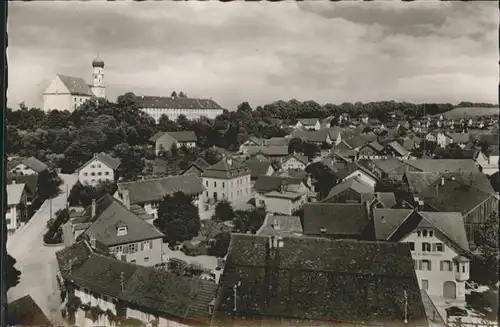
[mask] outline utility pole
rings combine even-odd
[[[69,205],[68,201],[69,193],[68,188],[69,190],[68,184],[66,184],[66,208],[67,210]]]

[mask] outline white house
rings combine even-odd
[[[136,99],[137,104],[141,110],[151,116],[158,123],[162,115],[166,115],[171,121],[176,121],[179,116],[183,115],[189,120],[196,120],[202,117],[213,119],[222,114],[224,110],[221,106],[211,99],[200,99],[175,96],[166,97],[150,96],[137,96]]]
[[[192,131],[177,131],[163,132],[161,131],[154,134],[149,140],[150,143],[154,145],[155,155],[159,155],[163,151],[167,150],[171,150],[174,145],[178,148],[182,147],[191,148],[196,147],[197,138],[196,134]]]
[[[7,207],[5,215],[6,223],[8,232],[13,233],[19,228],[21,224],[21,220],[27,215],[27,203],[26,184],[17,184],[7,184]]]
[[[251,198],[251,173],[249,168],[244,163],[234,160],[229,156],[228,156],[215,164],[205,169],[201,176],[203,184],[206,190],[205,198],[210,202],[215,203],[221,200],[226,200],[232,203],[239,202],[245,202]]]
[[[94,154],[94,157],[77,169],[79,182],[83,185],[90,185],[94,186],[102,182],[109,182],[114,181],[115,177],[115,172],[120,164],[120,160],[112,157],[104,153],[100,153],[98,154]]]
[[[435,303],[447,303],[451,305],[463,306],[465,302],[465,283],[469,278],[469,259],[471,255],[461,212],[427,212],[405,209],[384,209],[374,208],[373,213],[373,221],[376,239],[408,243],[414,261],[415,269],[420,287],[425,290]]]
[[[318,130],[321,128],[321,124],[319,119],[315,118],[301,118],[303,119],[298,119],[297,123],[294,126],[295,129],[303,128],[304,129],[311,129]]]
[[[343,170],[339,171],[336,175],[338,179],[338,183],[343,182],[355,176],[357,180],[373,188],[375,188],[377,181],[376,176],[368,170],[363,167],[358,165],[355,163],[351,163],[346,166]]]
[[[298,184],[282,184],[279,191],[273,190],[263,194],[255,194],[255,202],[257,207],[265,207],[267,213],[287,215],[291,216],[297,211],[301,209],[308,200],[309,189],[302,183]]]
[[[281,163],[281,168],[286,171],[290,170],[299,169],[304,170],[306,167],[308,163],[308,159],[304,156],[296,153],[292,153],[283,159]]]
[[[43,108],[45,112],[53,109],[62,110],[74,111],[81,105],[88,100],[96,98],[106,98],[106,87],[104,83],[104,62],[97,57],[92,63],[93,70],[92,79],[92,84],[88,85],[83,78],[57,74],[55,78],[51,83],[43,94]]]
[[[45,170],[49,168],[46,164],[37,159],[33,157],[29,157],[18,164],[12,169],[10,171],[12,174],[17,175],[23,175],[25,176],[38,174]]]
[[[483,173],[487,175],[492,175],[498,171],[499,155],[499,151],[497,147],[496,148],[492,147],[492,152],[487,155],[481,151],[479,151],[475,154],[474,159],[474,160],[480,168]]]

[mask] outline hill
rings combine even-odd
[[[461,118],[465,116],[487,116],[498,115],[499,113],[499,107],[459,107],[461,108],[456,108],[451,110],[444,113],[443,114],[444,117],[449,118]]]

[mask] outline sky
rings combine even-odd
[[[498,8],[496,2],[444,2],[421,0],[410,3],[397,1],[361,2],[336,2],[316,1],[269,3],[231,2],[141,2],[63,1],[9,2],[8,23],[8,105],[15,108],[23,101],[29,107],[42,107],[43,92],[57,74],[82,77],[90,84],[92,71],[91,63],[97,54],[105,63],[105,79],[109,99],[114,101],[118,95],[129,92],[139,95],[169,96],[173,90],[185,92],[189,97],[211,98],[227,109],[232,110],[241,102],[247,101],[254,107],[280,100],[313,100],[319,103],[365,102],[389,100],[419,102],[445,102],[456,103],[463,101],[498,103]]]

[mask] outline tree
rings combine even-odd
[[[182,91],[181,90],[178,96],[181,98],[187,98],[187,95]]]
[[[312,175],[310,177],[316,181],[314,185],[315,189],[319,194],[320,200],[326,197],[330,191],[335,185],[336,177],[332,170],[321,162],[315,162],[306,167],[306,172]]]
[[[171,93],[171,97],[175,97],[173,98],[177,97],[177,95],[176,91],[174,91]]]
[[[92,204],[92,200],[98,200],[106,194],[112,195],[117,191],[117,186],[115,182],[102,182],[95,186],[87,185],[83,185],[79,182],[76,183],[70,191],[68,198],[68,202],[70,206],[77,206],[86,207]]]
[[[499,249],[498,238],[499,218],[497,212],[493,212],[489,217],[486,223],[481,226],[477,233],[475,240],[479,254],[479,256],[474,258],[471,264],[471,279],[482,285],[494,286],[498,281],[499,257],[500,256]]]
[[[304,145],[303,151],[304,155],[311,159],[317,156],[317,155],[320,151],[320,147],[316,144],[315,143],[306,142]]]
[[[209,246],[208,251],[207,250],[208,255],[215,256],[220,258],[224,257],[227,253],[231,238],[231,234],[228,232],[223,232],[216,234],[214,237],[214,242]]]
[[[231,205],[228,201],[224,200],[218,203],[215,208],[215,211],[214,215],[212,219],[218,221],[224,222],[226,221],[230,221],[234,219],[235,215],[234,211]]]
[[[288,153],[290,154],[295,152],[300,153],[302,153],[304,150],[304,142],[299,138],[292,138],[289,143],[288,146]]]
[[[158,208],[158,218],[154,220],[154,225],[165,235],[165,239],[170,243],[175,243],[189,240],[197,236],[201,226],[198,210],[192,202],[192,197],[181,192],[177,192],[172,195],[173,196],[167,195],[160,204]]]
[[[234,220],[235,224],[235,230],[241,233],[245,233],[249,232],[255,234],[259,230],[263,223],[266,215],[265,209],[261,208],[256,208],[251,211],[237,211],[237,218]]]
[[[11,288],[16,286],[19,282],[20,280],[21,272],[15,268],[16,261],[14,257],[13,257],[9,254],[7,254],[6,266],[7,266],[6,270],[7,278],[7,291]]]
[[[51,171],[47,169],[39,173],[37,185],[38,195],[40,198],[45,200],[57,196],[60,192],[59,186],[62,184],[62,180],[55,171]]]
[[[114,147],[113,151],[116,157],[118,157],[121,161],[118,171],[119,176],[126,180],[136,180],[139,175],[143,172],[145,165],[141,155],[137,149],[132,147],[126,143],[121,143]]]

